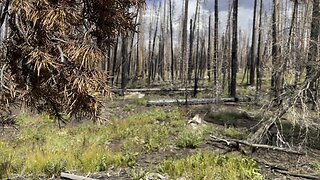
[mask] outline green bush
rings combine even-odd
[[[179,133],[177,139],[176,143],[177,147],[184,148],[196,148],[203,142],[204,138],[202,132],[202,130],[198,131],[192,130],[183,130],[183,131]]]

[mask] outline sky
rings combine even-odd
[[[239,9],[238,22],[240,29],[245,30],[249,30],[252,23],[253,15],[253,10],[254,0],[239,0]],[[229,3],[229,0],[219,0],[219,15],[221,26],[225,26],[227,19]],[[214,0],[201,0],[202,4],[202,10],[206,13],[214,13]],[[174,4],[174,9],[176,12],[176,16],[175,18],[179,20],[181,15],[183,4],[183,0],[172,0]],[[198,0],[189,0],[189,19],[192,18],[195,12],[196,6],[196,1]],[[266,12],[271,10],[271,0],[263,0]],[[148,0],[147,2],[149,9],[150,9],[154,1],[154,0]],[[161,0],[155,0],[157,3]]]

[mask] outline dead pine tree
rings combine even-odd
[[[271,89],[272,95],[274,99],[275,104],[279,104],[281,103],[280,96],[282,83],[281,80],[282,80],[281,75],[281,60],[279,57],[280,54],[279,41],[278,42],[279,37],[278,32],[279,34],[279,0],[273,0],[273,6],[272,25],[272,70],[271,85]]]
[[[320,0],[314,0],[313,3],[312,17],[311,28],[308,57],[306,69],[306,82],[308,82],[309,83],[307,96],[307,102],[311,102],[313,107],[314,105],[315,107],[315,103],[317,100],[317,82],[319,78],[320,74],[320,71],[316,67],[318,59],[317,54],[319,54],[319,47],[320,27]]]
[[[121,95],[123,96],[125,94],[126,88],[128,81],[128,73],[127,73],[129,68],[128,55],[128,35],[123,35],[122,39],[121,52],[122,59],[121,68],[121,90],[122,88]]]
[[[237,79],[237,75],[238,57],[237,53],[238,51],[238,0],[233,0],[233,6],[232,25],[232,48],[231,67],[231,77],[230,88],[229,93],[230,91],[230,97],[232,97],[236,98]]]
[[[172,23],[173,19],[172,14],[173,13],[172,6],[172,0],[169,0],[169,9],[170,25],[170,44],[171,60],[171,80],[173,84],[174,82],[174,70],[175,72],[174,66],[175,62],[174,53],[173,35],[173,21]]]
[[[193,44],[194,40],[195,32],[196,23],[199,21],[198,17],[200,5],[200,0],[197,0],[196,10],[195,13],[194,20],[190,19],[190,27],[189,34],[190,32],[189,39],[189,51],[188,68],[188,80],[190,84],[194,67],[193,56]]]
[[[180,67],[180,71],[179,76],[180,74],[180,80],[181,78],[185,84],[187,82],[184,82],[186,79],[186,72],[185,74],[187,55],[187,49],[188,29],[187,31],[188,14],[189,0],[184,0],[184,10],[182,26],[182,32],[181,49],[181,56]]]
[[[190,84],[191,82],[192,76],[192,72],[194,68],[193,61],[193,44],[194,38],[193,25],[193,21],[194,20],[190,19],[190,28],[189,32],[190,30],[189,37],[189,53],[188,68],[188,80]]]
[[[144,72],[143,68],[144,62],[144,40],[145,42],[144,33],[144,16],[145,12],[144,8],[146,7],[141,7],[139,10],[139,26],[137,42],[137,54],[136,61],[137,59],[136,66],[136,72],[134,80],[137,80],[144,77]]]
[[[255,64],[256,58],[256,22],[257,8],[257,4],[258,0],[254,0],[253,22],[252,31],[251,49],[250,63],[250,72],[249,85],[253,85],[255,82],[255,68],[256,62]]]
[[[219,37],[218,32],[219,34],[219,13],[218,4],[218,0],[215,0],[214,11],[215,11],[214,14],[214,57],[213,68],[214,84],[216,93],[217,95],[218,89],[218,57]]]
[[[260,0],[259,20],[258,37],[258,43],[257,52],[258,50],[256,61],[256,95],[258,95],[258,94],[261,89],[261,82],[262,84],[261,75],[261,70],[260,72],[261,65],[262,49],[261,45],[262,37],[262,16],[263,4],[263,0]]]
[[[211,15],[209,15],[208,30],[208,42],[207,57],[207,70],[208,80],[210,83],[211,79],[211,62],[212,64],[211,55]]]

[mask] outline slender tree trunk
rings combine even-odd
[[[122,91],[121,94],[124,95],[124,93],[125,93],[128,80],[128,72],[127,74],[128,68],[128,38],[126,34],[122,39],[122,43],[121,52],[122,57],[121,72],[121,87]]]
[[[189,41],[189,54],[188,69],[188,80],[190,84],[192,77],[192,72],[194,68],[193,65],[193,48],[194,34],[193,29],[192,25],[193,27],[193,22],[191,18],[190,21],[190,32],[189,36],[190,34]]]
[[[280,68],[281,64],[279,56],[279,43],[278,39],[279,23],[279,0],[273,0],[273,12],[272,31],[272,73],[271,86],[273,90],[273,95],[277,104],[281,104],[280,99],[281,81],[281,78],[280,73],[281,75]]]
[[[233,0],[233,18],[232,29],[233,27],[232,35],[233,33],[232,40],[232,53],[231,72],[231,76],[230,93],[230,97],[236,97],[237,79],[237,71],[238,59],[237,55],[238,47],[238,0]]]
[[[136,75],[136,79],[143,77],[144,71],[143,72],[144,56],[144,39],[145,41],[144,34],[144,7],[141,7],[139,13],[139,29],[137,41],[137,62]]]
[[[214,85],[217,92],[218,72],[218,56],[219,38],[218,34],[219,32],[218,27],[219,29],[219,15],[218,4],[218,0],[215,0],[215,4],[214,11],[215,9],[214,16],[214,20],[215,18],[214,25],[214,65],[213,69],[214,73]]]
[[[116,44],[115,42],[113,53],[113,62],[112,71],[111,86],[115,85],[114,84],[114,82],[116,74],[117,59],[117,55],[118,47],[119,37],[117,37]]]
[[[155,73],[156,63],[155,52],[155,48],[157,37],[158,29],[159,19],[160,5],[159,7],[156,18],[157,18],[156,21],[156,25],[153,37],[153,40],[151,52],[151,56],[149,60],[150,61],[149,64],[148,82],[148,86],[149,85],[151,84],[151,80],[154,79],[155,75],[156,71]]]
[[[211,15],[209,15],[208,32],[208,43],[207,58],[207,66],[208,72],[207,72],[209,83],[211,80]]]
[[[174,82],[174,69],[175,71],[174,66],[175,62],[174,57],[174,52],[173,37],[173,24],[172,20],[173,22],[172,17],[172,0],[169,0],[170,17],[170,36],[171,52],[171,79],[173,84]]]
[[[195,73],[194,88],[194,97],[196,97],[198,89],[198,82],[199,78],[200,68],[199,62],[200,62],[199,58],[200,52],[199,53],[200,44],[200,40],[199,27],[198,25],[197,34],[196,49],[195,65]]]
[[[251,53],[250,64],[250,83],[248,84],[253,85],[255,82],[255,67],[256,51],[256,22],[257,6],[257,1],[259,0],[254,0],[254,9],[253,20],[252,37]]]
[[[257,47],[258,53],[256,61],[256,89],[257,95],[261,89],[261,72],[260,74],[261,60],[262,55],[261,51],[262,31],[262,14],[263,4],[263,0],[260,0],[260,7],[259,14],[260,12],[259,19],[259,28],[258,45],[258,49]]]
[[[184,80],[185,80],[185,68],[187,57],[187,30],[188,14],[189,0],[185,0],[184,9],[183,23],[182,32],[181,50],[181,54],[180,71],[180,78]]]

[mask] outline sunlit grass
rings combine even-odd
[[[176,160],[172,159],[166,160],[162,162],[159,166],[159,171],[163,174],[168,174],[170,177],[170,179],[175,179],[179,178],[184,177],[188,179],[200,180],[205,179],[225,179],[227,180],[232,179],[236,180],[237,179],[241,180],[246,179],[262,179],[262,176],[259,171],[259,168],[255,161],[253,160],[236,155],[219,155],[213,152],[205,152],[199,151],[198,153],[189,156],[185,158]]]
[[[100,126],[89,122],[62,129],[58,129],[50,118],[44,115],[34,117],[23,114],[18,117],[18,122],[20,126],[20,132],[13,138],[0,140],[0,178],[9,177],[13,175],[21,175],[29,177],[43,176],[48,177],[59,175],[62,171],[69,170],[75,170],[83,173],[104,171],[111,167],[130,167],[135,165],[137,155],[142,151],[157,151],[175,143],[172,137],[176,134],[184,127],[184,123],[178,110],[173,110],[168,112],[155,108],[147,110],[123,119],[113,119],[107,126]],[[114,141],[117,141],[119,149],[112,146]]]

